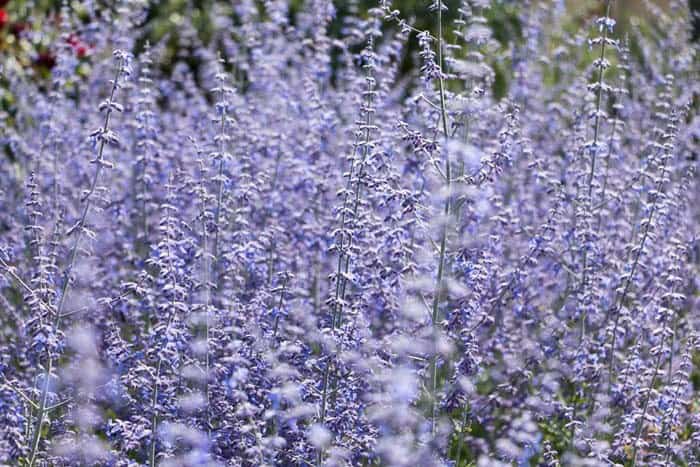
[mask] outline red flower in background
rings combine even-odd
[[[86,56],[88,51],[88,50],[87,46],[81,44],[75,47],[74,48],[75,51],[78,58],[82,58]]]
[[[66,39],[66,41],[71,47],[78,58],[83,58],[88,55],[89,50],[89,46],[85,43],[75,34],[70,34]]]
[[[9,16],[7,12],[3,9],[0,9],[0,28],[3,28],[9,21]]]
[[[74,46],[78,43],[80,42],[78,36],[72,33],[68,35],[68,36],[65,40],[69,45]]]

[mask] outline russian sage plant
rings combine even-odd
[[[440,0],[410,2],[305,0],[162,2],[120,0],[111,5],[88,1],[64,2],[47,17],[38,5],[1,2],[0,53],[0,464],[30,466],[249,466],[696,465],[700,460],[700,256],[697,164],[700,153],[700,55],[690,33],[692,10],[685,2]]]

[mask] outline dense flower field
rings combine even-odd
[[[650,27],[631,22],[621,34],[614,1],[600,0],[600,16],[575,28],[563,27],[566,9],[562,1],[432,0],[429,31],[383,0],[366,13],[345,16],[339,37],[328,32],[335,10],[331,0],[306,0],[292,16],[287,0],[237,0],[229,16],[212,7],[213,40],[203,45],[189,16],[179,17],[177,34],[185,45],[171,58],[166,44],[141,41],[149,2],[119,1],[110,10],[85,2],[67,2],[55,20],[42,25],[48,76],[27,72],[5,55],[0,82],[12,99],[0,116],[0,464],[30,466],[299,466],[700,465],[700,217],[697,166],[700,153],[700,56],[690,37],[690,13],[685,1],[673,0],[663,9],[643,0],[656,22]],[[520,22],[519,40],[499,45],[485,16],[493,6],[505,4]],[[399,68],[415,40],[420,68],[407,74]],[[498,79],[508,82],[504,98],[492,92]],[[193,74],[191,60],[203,65]]]

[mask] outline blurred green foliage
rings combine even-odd
[[[182,38],[181,30],[185,21],[190,22],[200,43],[220,49],[222,45],[214,43],[216,38],[215,15],[227,15],[234,24],[242,24],[235,12],[236,3],[217,0],[135,0],[147,5],[145,16],[140,19],[142,34],[137,40],[137,52],[148,42],[155,44],[166,44],[160,65],[167,74],[178,61],[184,61],[197,76],[202,64],[191,43]],[[4,7],[9,16],[9,23],[0,29],[0,53],[12,56],[18,65],[39,78],[47,76],[51,65],[51,50],[57,38],[44,34],[34,34],[31,42],[21,39],[22,35],[12,32],[18,27],[42,31],[47,23],[58,23],[62,0],[12,0]],[[518,11],[522,6],[522,0],[501,0],[494,3],[484,14],[498,47],[485,54],[494,73],[492,90],[496,98],[506,96],[509,86],[510,49],[522,45],[523,29]],[[590,20],[602,13],[605,4],[600,0],[567,0],[567,9],[562,23],[556,26],[557,31],[566,31],[573,34],[580,31],[587,33],[590,28]],[[654,19],[639,0],[616,0],[613,14],[618,21],[616,35],[623,38],[630,24],[630,19],[639,15],[634,24],[640,29],[654,35]],[[400,11],[402,16],[418,30],[435,30],[435,15],[429,11],[430,0],[393,0],[392,8]],[[352,13],[367,16],[370,9],[378,5],[378,0],[335,0],[336,15],[329,26],[329,36],[341,38],[344,19]],[[415,34],[411,34],[401,66],[403,76],[412,76],[417,66],[417,39]],[[108,0],[96,0],[93,15],[108,17],[116,15],[119,2]],[[460,0],[443,0],[448,8],[444,16],[444,23],[450,26],[456,18]],[[289,0],[289,16],[292,24],[305,6],[305,0]],[[77,0],[68,0],[68,4],[80,21],[88,21],[88,14]],[[557,67],[553,66],[543,74],[547,84],[554,84],[558,81]],[[444,36],[448,42],[456,42],[452,30],[447,26]],[[580,67],[586,66],[594,58],[584,51]],[[264,3],[260,0],[255,1],[261,15],[265,15]],[[632,42],[632,53],[638,60],[643,57]],[[688,0],[689,4],[700,11],[700,0]],[[5,93],[0,93],[0,102],[12,99]],[[80,72],[88,72],[89,60],[84,60],[85,65]],[[240,76],[238,82],[245,86],[245,76]],[[386,28],[397,28],[395,23],[387,23]],[[656,0],[660,6],[667,0]],[[3,108],[8,108],[8,102],[3,102]],[[555,33],[551,40],[558,41]],[[233,38],[240,41],[244,38]]]

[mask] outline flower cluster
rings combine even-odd
[[[55,62],[46,76],[29,76],[9,58],[0,64],[1,83],[14,98],[0,124],[0,464],[29,466],[58,465],[150,466],[311,465],[465,466],[470,465],[693,465],[700,462],[700,259],[697,161],[700,153],[700,51],[687,32],[691,13],[684,1],[672,0],[667,11],[645,1],[659,27],[652,32],[622,21],[621,2],[596,1],[600,17],[590,18],[584,30],[564,27],[568,13],[562,2],[430,1],[425,6],[435,27],[425,30],[387,0],[363,13],[353,1],[341,18],[330,0],[212,2],[206,39],[195,28],[201,14],[176,13],[180,48],[146,40],[150,2],[124,0],[107,9],[89,1],[64,3],[59,23],[46,22],[46,34],[61,38],[48,52]],[[519,26],[518,38],[504,39],[491,22],[507,13]],[[0,30],[9,21],[0,8]]]

